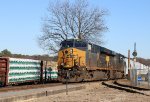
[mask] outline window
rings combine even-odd
[[[62,48],[74,47],[73,46],[73,41],[63,41],[61,44]]]
[[[75,41],[75,47],[86,47],[86,43],[81,41]]]
[[[92,45],[90,44],[88,44],[88,50],[91,51],[91,49]]]

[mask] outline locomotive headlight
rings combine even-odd
[[[72,54],[73,53],[73,49],[70,49],[70,53]]]
[[[62,66],[64,66],[64,63],[61,63]]]

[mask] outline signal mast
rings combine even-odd
[[[134,62],[136,62],[137,51],[136,50],[136,43],[134,43],[134,50],[132,54],[134,57]]]

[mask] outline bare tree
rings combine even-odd
[[[45,16],[42,32],[43,30],[43,36],[42,34],[39,38],[39,44],[44,48],[47,50],[50,50],[54,52],[57,52],[61,41],[72,38],[83,39],[89,42],[97,44],[101,44],[103,42],[102,37],[102,32],[106,30],[107,30],[107,28],[104,24],[104,22],[103,18],[106,14],[107,12],[104,10],[99,10],[98,8],[94,8],[94,9],[89,7],[87,0],[75,0],[75,2],[69,2],[69,0],[66,0],[62,2],[60,0],[55,3],[56,4],[50,5],[49,4],[48,12],[49,14],[46,18]]]

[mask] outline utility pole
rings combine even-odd
[[[128,50],[128,67],[130,70],[130,50]]]
[[[131,74],[130,61],[130,50],[128,50],[128,71],[127,69],[128,73],[128,79],[132,80],[131,79]]]

